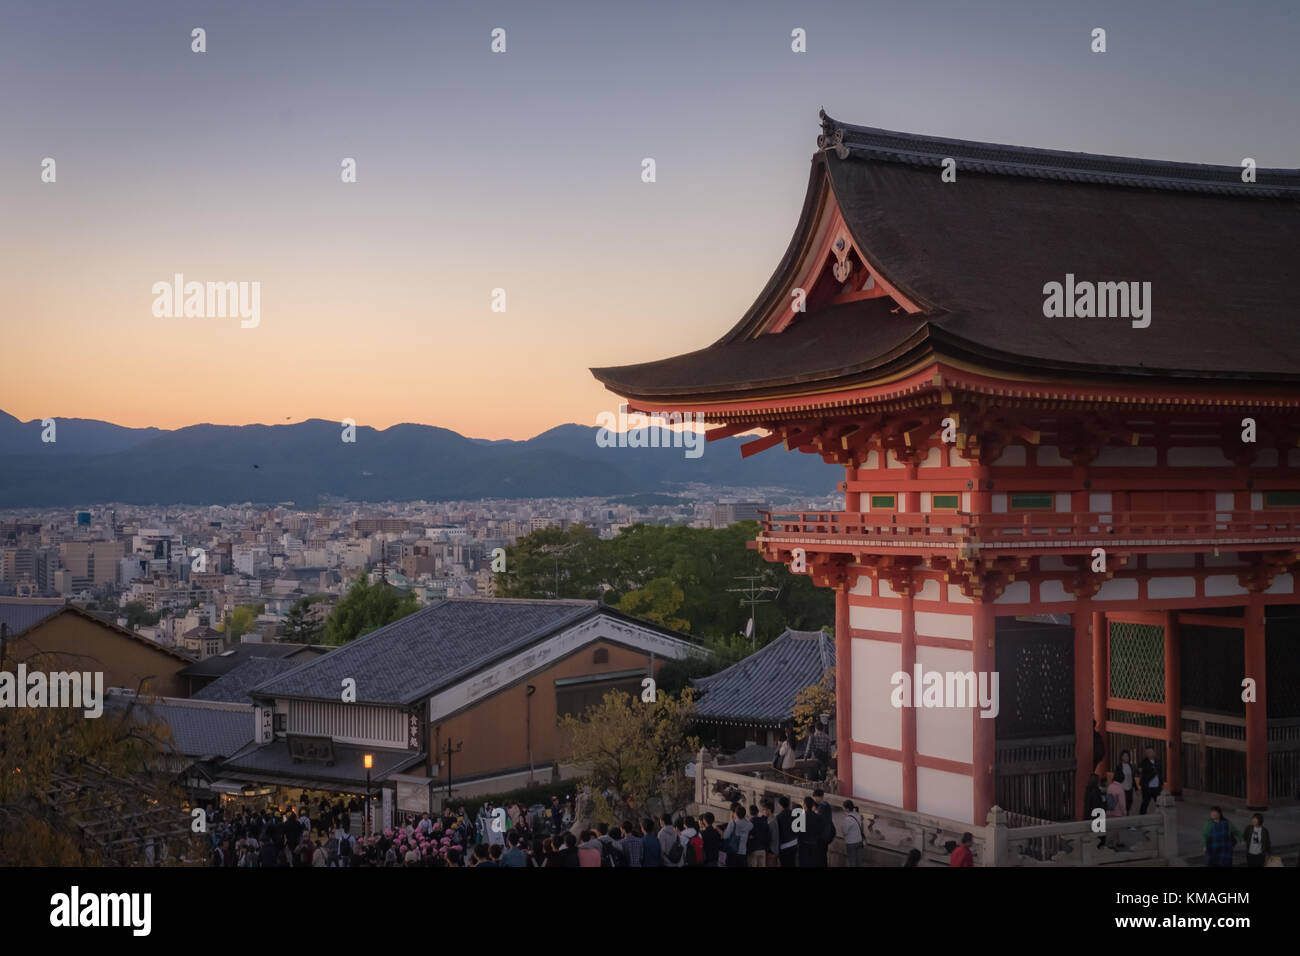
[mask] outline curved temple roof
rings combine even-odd
[[[613,392],[659,406],[832,390],[876,382],[941,357],[1003,374],[1099,381],[1300,383],[1300,171],[1259,168],[1254,183],[1243,183],[1241,167],[1184,164],[926,137],[839,123],[824,115],[803,211],[788,251],[758,300],[730,331],[709,348],[655,362],[591,370]],[[896,295],[812,306],[783,329],[771,317],[786,307],[800,276],[816,268],[817,231],[828,203],[836,208],[865,264]],[[1066,282],[1067,273],[1077,282],[1149,283],[1150,326],[1138,328],[1127,318],[1045,317],[1045,284]],[[942,164],[955,160],[956,181],[942,181]]]

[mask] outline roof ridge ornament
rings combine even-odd
[[[817,137],[818,150],[824,152],[835,149],[838,158],[844,160],[849,158],[850,150],[844,143],[844,130],[821,108],[819,115],[823,132]]]

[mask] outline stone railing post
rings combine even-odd
[[[988,812],[983,852],[978,865],[985,866],[1005,866],[1009,858],[1009,848],[1008,843],[1009,831],[1005,811],[995,805]]]
[[[1156,803],[1162,819],[1161,834],[1161,846],[1164,858],[1171,864],[1179,858],[1178,847],[1178,829],[1176,804],[1170,791],[1164,790],[1157,799]]]
[[[707,791],[705,776],[707,753],[705,749],[701,748],[697,756],[695,774],[695,803],[701,808],[705,802]]]

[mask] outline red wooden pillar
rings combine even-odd
[[[849,610],[849,589],[851,585],[847,581],[836,589],[835,639],[836,659],[836,727],[837,773],[839,784],[839,795],[849,797],[853,796],[852,711],[852,691],[851,630]]]
[[[916,514],[920,512],[920,492],[913,490],[905,490],[902,495],[902,510],[909,514]],[[911,488],[917,479],[918,466],[914,463],[909,463],[906,470],[906,487]]]
[[[1255,681],[1255,701],[1246,703],[1246,803],[1249,810],[1267,809],[1268,795],[1267,739],[1265,627],[1265,609],[1262,590],[1250,590],[1245,610],[1244,642],[1245,646],[1245,676]]]
[[[1109,651],[1109,626],[1105,612],[1094,612],[1092,616],[1093,624],[1093,672],[1094,716],[1098,732],[1107,740],[1107,704],[1109,693],[1109,676],[1110,672]],[[1093,768],[1092,746],[1090,738],[1086,752],[1089,763]]]
[[[1181,659],[1176,611],[1166,611],[1164,617],[1164,658],[1166,714],[1166,770],[1170,793],[1182,793],[1181,739]]]
[[[917,810],[917,708],[910,706],[900,708],[901,724],[902,781],[903,809],[913,811]],[[913,676],[916,657],[914,588],[909,587],[903,599],[900,630],[901,644],[900,672]]]
[[[845,512],[855,513],[861,511],[861,493],[850,489],[848,483],[857,479],[857,469],[850,465],[845,466],[846,478],[845,507]]]
[[[1076,819],[1083,819],[1084,793],[1089,776],[1092,772],[1093,724],[1095,717],[1093,687],[1094,643],[1093,639],[1094,615],[1089,612],[1089,601],[1085,598],[1078,601],[1072,617],[1074,628],[1074,692],[1076,752],[1076,777],[1074,791]]]
[[[978,826],[986,823],[988,813],[995,801],[994,768],[996,749],[995,719],[982,717],[977,709],[971,708],[972,724],[973,823]],[[993,673],[995,666],[995,614],[992,602],[977,600],[973,622],[972,669],[977,675]]]

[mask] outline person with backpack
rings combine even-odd
[[[850,867],[860,867],[862,863],[862,853],[865,842],[865,825],[862,817],[852,800],[846,800],[843,805],[844,813],[844,836],[846,855],[846,865]]]
[[[675,861],[671,857],[674,846],[679,845],[678,830],[674,826],[668,812],[660,815],[659,820],[661,825],[656,837],[659,843],[661,865],[667,867],[680,865]]]
[[[753,822],[747,818],[747,811],[741,803],[732,803],[731,808],[731,817],[722,835],[723,849],[726,855],[726,868],[742,868],[747,867],[749,847],[749,838],[753,828]]]
[[[693,817],[687,816],[681,822],[682,831],[680,837],[683,847],[682,866],[704,866],[704,845],[702,837],[696,827],[696,822]]]
[[[757,805],[750,805],[748,817],[751,824],[751,829],[746,842],[745,853],[748,867],[765,867],[767,863],[768,848],[771,844],[772,835],[769,826],[769,819],[766,806],[761,816]]]

